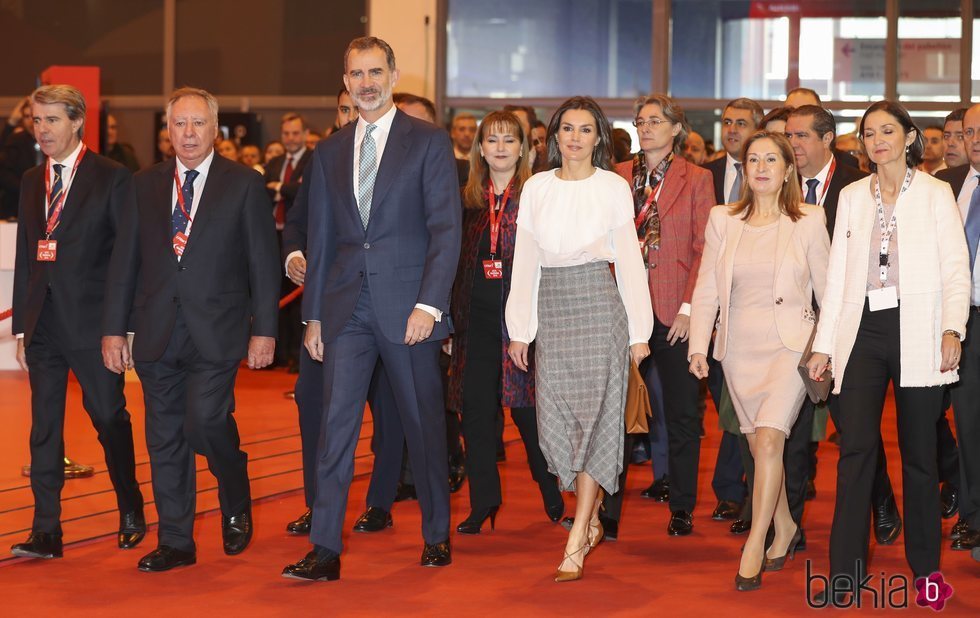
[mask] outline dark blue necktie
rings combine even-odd
[[[57,202],[63,190],[63,185],[62,172],[64,165],[56,163],[52,165],[54,172],[54,176],[51,188],[47,215],[48,219],[53,213],[53,208]]]
[[[183,198],[184,207],[189,215],[192,209],[194,193],[193,182],[200,173],[195,170],[189,170],[185,172],[185,181],[181,190]],[[185,233],[188,222],[188,218],[185,214],[178,201],[173,210],[172,219],[172,237],[179,233]]]
[[[805,203],[810,204],[816,205],[817,201],[816,188],[819,182],[816,178],[808,179],[806,182],[808,189],[805,198]]]
[[[969,254],[971,274],[973,273],[974,266],[977,255],[978,245],[980,242],[980,184],[976,187],[971,197],[969,208],[965,224],[965,230],[967,239]],[[975,176],[980,183],[980,173]]]

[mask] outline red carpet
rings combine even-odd
[[[51,561],[0,560],[3,615],[144,615],[276,616],[306,612],[329,616],[394,615],[454,616],[458,615],[691,616],[794,615],[806,610],[806,561],[815,573],[827,573],[827,544],[833,505],[836,447],[821,444],[817,499],[808,503],[806,519],[809,547],[781,572],[765,575],[761,591],[737,594],[732,587],[743,537],[730,536],[727,524],[709,520],[715,501],[709,484],[719,439],[713,411],[708,410],[694,535],[669,539],[664,532],[669,514],[665,505],[639,498],[639,491],[651,481],[649,466],[632,466],[619,542],[604,542],[587,558],[584,580],[561,585],[551,581],[564,545],[565,531],[546,519],[514,426],[507,426],[508,461],[501,465],[505,497],[495,531],[472,537],[453,534],[454,565],[444,569],[424,569],[417,566],[422,544],[417,503],[403,502],[394,506],[394,528],[374,535],[348,534],[340,582],[308,584],[280,579],[281,568],[309,551],[308,539],[286,536],[282,526],[303,511],[295,405],[281,396],[294,382],[285,372],[240,372],[236,416],[250,461],[256,530],[252,546],[238,558],[222,554],[213,478],[199,458],[198,510],[204,512],[197,521],[198,565],[168,573],[147,575],[134,569],[137,559],[155,546],[155,531],[133,552],[115,547],[116,512],[96,437],[83,413],[76,384],[70,393],[66,437],[69,456],[97,467],[95,478],[67,481],[64,495],[65,558]],[[32,497],[19,466],[28,462],[29,390],[23,373],[0,373],[0,420],[5,428],[0,443],[0,552],[25,538],[31,522]],[[980,565],[965,552],[943,553],[943,575],[955,590],[944,615],[980,616]],[[371,428],[369,415],[358,448],[357,476],[351,490],[346,527],[362,512],[371,458],[368,446]],[[881,588],[880,576],[908,575],[901,539],[893,546],[873,548],[872,587]],[[150,501],[139,384],[126,385],[136,433],[138,476]],[[896,492],[901,491],[893,409],[889,403],[883,430]],[[466,486],[453,497],[453,523],[467,516]],[[866,609],[873,600],[868,593],[862,598]],[[907,599],[914,608],[914,588]]]

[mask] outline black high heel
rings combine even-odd
[[[748,578],[744,577],[737,573],[735,579],[735,586],[736,590],[742,592],[755,590],[761,587],[762,576],[766,563],[766,556],[763,554],[761,563],[758,571],[755,576]]]
[[[539,488],[544,505],[545,512],[549,519],[554,523],[560,522],[565,511],[565,505],[561,491],[557,487],[556,481],[549,479],[550,480],[539,484]]]
[[[798,524],[796,530],[791,540],[786,552],[781,556],[773,558],[766,557],[764,570],[769,571],[778,571],[783,568],[787,557],[792,560],[795,555],[797,545],[801,539],[801,530]]]
[[[462,522],[458,525],[456,529],[458,533],[471,535],[480,534],[483,523],[489,518],[491,532],[495,527],[495,519],[500,505],[477,511],[471,511],[470,515]]]

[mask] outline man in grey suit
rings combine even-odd
[[[346,52],[344,82],[360,112],[360,118],[317,146],[305,182],[309,183],[308,263],[302,315],[307,324],[305,344],[312,358],[324,362],[324,408],[311,531],[313,550],[298,562],[284,567],[283,577],[307,580],[339,579],[342,527],[353,470],[354,453],[372,373],[379,358],[385,365],[408,446],[421,512],[424,543],[421,566],[450,565],[448,468],[445,453],[445,416],[438,362],[441,340],[450,334],[449,298],[458,260],[461,231],[461,210],[452,145],[446,132],[432,124],[409,117],[392,106],[392,91],[399,76],[391,46],[376,37],[361,37],[351,42]]]

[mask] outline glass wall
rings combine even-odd
[[[899,53],[898,64],[898,92],[901,100],[959,101],[960,95],[959,83],[960,77],[961,2],[957,0],[901,0],[898,24]]]
[[[597,97],[634,97],[649,91],[651,82],[651,51],[652,3],[648,0],[492,0],[451,0],[448,7],[447,26],[446,90],[449,97],[565,97],[581,93]]]

